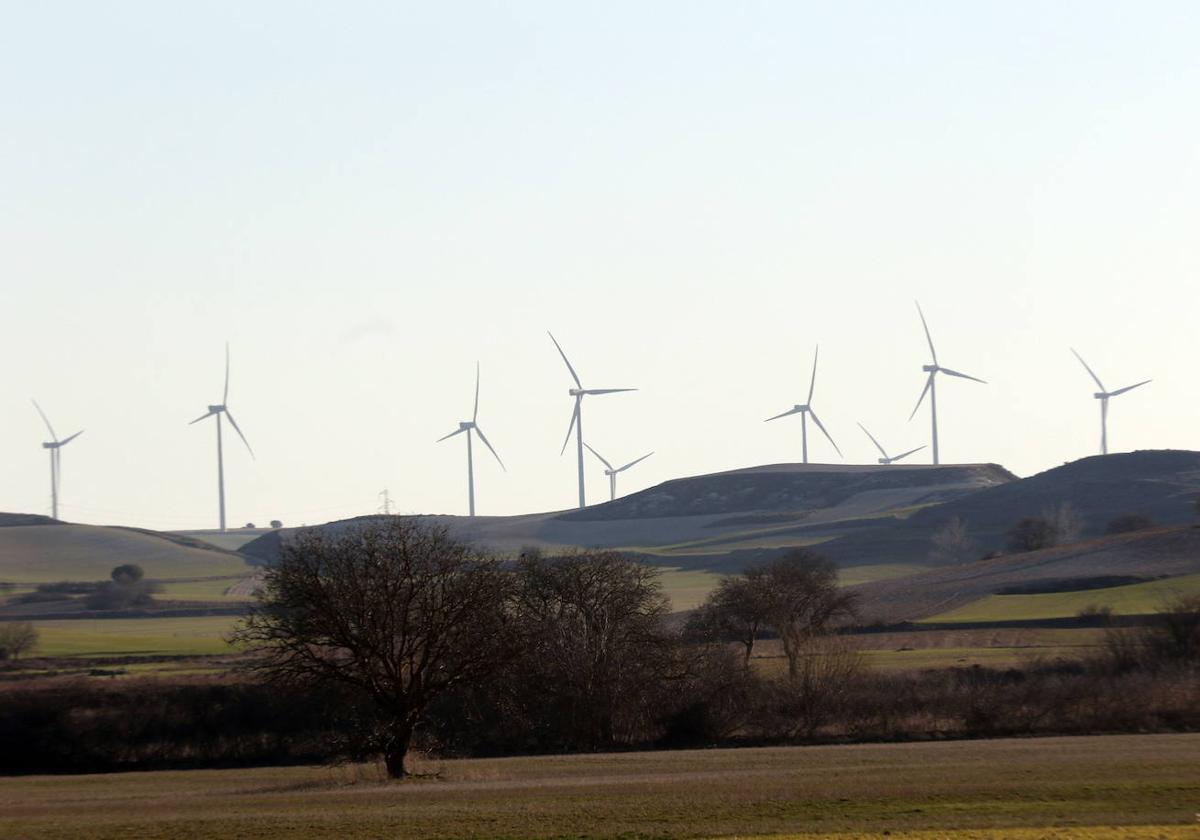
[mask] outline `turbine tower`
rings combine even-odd
[[[609,477],[610,491],[610,501],[615,500],[616,496],[616,475],[630,468],[654,454],[653,452],[648,453],[618,468],[613,468],[612,464],[608,461],[593,448],[589,445],[585,443],[586,448],[598,459],[606,466],[605,475]]]
[[[880,452],[881,456],[877,462],[882,465],[889,465],[898,461],[922,449],[926,448],[924,445],[895,456],[889,456],[888,454],[877,440],[860,421],[858,425]]]
[[[222,422],[222,415],[227,418],[229,422],[246,447],[253,459],[255,454],[227,407],[230,367],[229,346],[226,342],[225,353],[225,376],[222,403],[218,405],[209,405],[207,412],[189,423],[191,425],[210,417],[216,417],[217,461],[218,491],[219,501],[219,525],[222,532],[226,530],[225,493],[224,480]]]
[[[495,457],[502,469],[506,470],[502,461],[476,422],[478,413],[480,376],[479,365],[477,362],[477,370],[474,409],[471,421],[460,422],[457,430],[437,440],[438,443],[460,434],[466,433],[467,449],[468,480],[469,516],[475,517],[475,504],[473,466],[472,432],[478,435],[480,439],[487,447]]]
[[[581,406],[583,398],[588,395],[599,395],[638,390],[633,388],[585,389],[563,350],[551,333],[548,333],[566,365],[576,386],[568,391],[575,401],[574,408],[567,434],[560,455],[564,452],[574,430],[576,436],[577,444],[578,490],[579,508],[586,507],[585,492],[584,467]]]
[[[933,363],[922,366],[922,370],[928,374],[925,386],[911,415],[910,420],[915,416],[926,395],[930,396],[931,410],[932,438],[932,463],[936,465],[940,464],[937,419],[936,390],[936,377],[938,373],[943,373],[949,376],[966,379],[985,384],[984,380],[947,368],[940,366],[929,329],[918,301],[917,307],[931,353]]]
[[[1094,394],[1094,398],[1100,401],[1101,417],[1101,454],[1108,455],[1107,428],[1108,402],[1110,398],[1123,394],[1148,383],[1153,380],[1147,380],[1109,392],[1095,373],[1075,349],[1071,348],[1072,352],[1084,367],[1100,389],[1100,391]]]
[[[801,405],[794,405],[792,409],[770,418],[763,422],[767,422],[799,413],[801,417],[802,431],[802,447],[803,463],[809,463],[808,454],[807,421],[808,416],[811,415],[814,422],[820,430],[824,434],[840,457],[844,457],[839,448],[817,416],[811,405],[815,386],[819,349],[819,344],[814,351],[814,360],[807,404]]]
[[[47,417],[36,400],[32,400],[35,408],[45,424],[50,434],[51,440],[42,444],[43,448],[49,451],[50,461],[51,493],[51,500],[52,518],[58,519],[58,514],[61,479],[61,448],[82,434],[83,430],[75,433],[64,439],[59,440]]]

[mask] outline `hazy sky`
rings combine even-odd
[[[483,367],[480,423],[510,468],[477,458],[478,512],[517,514],[575,503],[575,458],[558,455],[570,416],[569,377],[545,331],[553,330],[588,386],[642,389],[586,402],[585,438],[614,462],[657,453],[619,479],[623,493],[683,475],[799,459],[799,418],[761,422],[804,399],[814,343],[822,346],[815,406],[851,463],[875,459],[859,419],[895,451],[929,442],[927,411],[908,423],[928,357],[912,300],[923,303],[943,363],[990,381],[945,380],[938,388],[944,462],[995,461],[1026,475],[1097,451],[1099,427],[1095,388],[1067,349],[1075,345],[1112,389],[1151,376],[1153,384],[1112,402],[1111,448],[1200,448],[1196,386],[1200,260],[1200,6],[1194,3],[910,3],[310,3],[5,3],[0,35],[0,299],[0,510],[49,512],[48,472],[35,396],[63,435],[87,428],[64,452],[63,518],[174,529],[216,524],[215,445],[211,424],[186,425],[220,397],[224,341],[233,347],[232,409],[259,456],[226,448],[230,522],[314,522],[372,511],[386,487],[402,511],[466,512],[463,438],[433,443],[470,415],[475,360]],[[607,479],[590,460],[589,498],[607,498]],[[812,440],[813,460],[837,460],[826,442]]]

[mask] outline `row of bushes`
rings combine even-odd
[[[886,674],[864,670],[858,655],[835,637],[811,646],[796,673],[772,677],[744,667],[739,652],[727,646],[689,646],[687,672],[660,679],[644,671],[598,701],[564,690],[556,692],[514,671],[468,689],[448,692],[433,706],[415,740],[415,747],[450,756],[517,754],[634,748],[897,740],[1200,729],[1200,670],[1195,661],[1153,653],[1140,630],[1113,633],[1110,644],[1089,660],[1036,663],[1017,669],[960,668]],[[67,772],[332,762],[375,754],[364,734],[374,731],[373,708],[341,693],[292,690],[245,681],[166,684],[152,679],[103,684],[82,681],[50,687],[11,688],[0,693],[0,773]]]

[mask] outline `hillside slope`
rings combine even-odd
[[[501,551],[515,551],[528,545],[551,549],[566,547],[610,547],[632,551],[667,565],[726,570],[734,564],[791,546],[817,543],[850,530],[871,528],[925,505],[933,505],[1015,480],[1011,473],[996,465],[904,466],[861,466],[777,464],[673,480],[622,498],[583,509],[506,517],[424,516],[425,521],[444,525],[460,538]],[[242,552],[268,561],[275,557],[284,533],[269,533],[243,547]],[[324,527],[345,527],[345,523],[330,523]]]
[[[67,580],[92,581],[107,578],[114,566],[126,563],[142,565],[148,579],[168,579],[247,574],[253,571],[242,556],[205,544],[199,540],[137,529],[60,523],[0,526],[0,581],[16,583],[35,583]]]
[[[932,534],[950,520],[958,517],[966,523],[979,555],[1005,549],[1008,531],[1023,517],[1039,515],[1045,508],[1068,501],[1083,519],[1083,537],[1100,536],[1113,518],[1126,513],[1146,513],[1159,525],[1182,524],[1196,519],[1193,501],[1200,493],[1200,451],[1153,450],[1085,458],[1018,481],[999,484],[918,512],[905,519],[880,523],[880,527],[844,535],[823,545],[821,550],[840,564],[929,562]]]
[[[1200,527],[1176,526],[1088,540],[1075,544],[1033,552],[1003,556],[935,569],[909,576],[851,587],[860,594],[862,613],[870,621],[912,621],[951,611],[1014,586],[1040,581],[1069,583],[1108,576],[1169,577],[1200,573]]]

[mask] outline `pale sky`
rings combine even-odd
[[[576,461],[559,453],[570,416],[569,377],[545,331],[553,330],[588,387],[640,387],[585,403],[585,439],[616,463],[657,452],[619,479],[622,494],[680,476],[800,459],[798,418],[762,423],[804,399],[814,343],[822,346],[815,407],[852,464],[876,458],[859,420],[895,452],[929,442],[927,409],[909,422],[928,356],[912,300],[924,305],[943,364],[989,380],[938,385],[943,462],[995,462],[1026,475],[1096,452],[1100,427],[1093,385],[1067,348],[1077,346],[1111,389],[1153,376],[1154,383],[1112,402],[1111,449],[1200,448],[1196,378],[1200,258],[1200,6],[1194,3],[910,3],[84,3],[4,3],[0,59],[0,345],[7,362],[0,399],[0,510],[49,513],[49,480],[36,396],[62,435],[87,428],[63,453],[63,519],[167,529],[216,525],[215,446],[211,424],[186,425],[220,397],[224,341],[234,354],[230,406],[259,456],[227,446],[229,521],[311,523],[374,511],[386,487],[402,512],[466,512],[466,457],[462,438],[433,443],[470,415],[475,360],[483,367],[480,423],[510,469],[476,452],[478,513],[512,514],[573,506]],[[607,499],[607,479],[590,459],[589,500]],[[824,440],[811,439],[812,460],[839,460]]]

